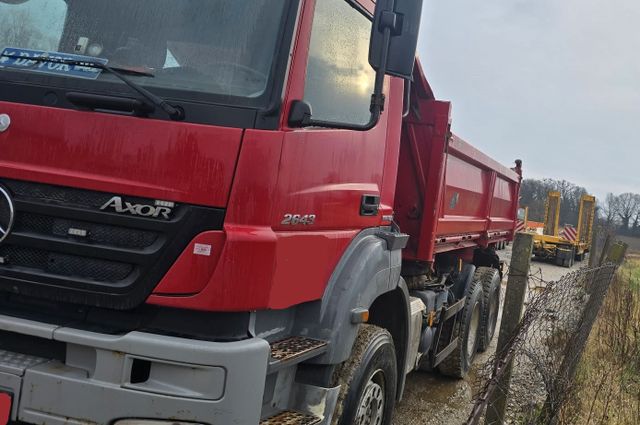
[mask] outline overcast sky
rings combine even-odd
[[[453,101],[453,131],[507,166],[519,157],[524,160],[525,177],[565,179],[583,186],[600,198],[609,192],[640,191],[640,54],[640,0],[425,0],[419,54],[437,99]]]

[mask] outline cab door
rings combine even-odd
[[[276,207],[275,230],[359,229],[379,225],[382,221],[381,201],[386,151],[388,113],[384,113],[375,129],[364,132],[348,130],[311,128],[291,129],[285,133],[278,183],[279,201]],[[311,105],[314,119],[351,124],[365,124],[370,118],[369,109],[375,74],[368,62],[368,53],[373,3],[364,6],[345,0],[322,0],[308,3],[303,16],[292,72],[290,100],[303,99]],[[308,46],[308,55],[304,54],[304,45]],[[389,78],[385,90],[389,93]]]

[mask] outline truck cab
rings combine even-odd
[[[406,373],[419,368],[433,370],[448,357],[450,374],[463,374],[478,347],[483,317],[482,281],[495,291],[497,266],[492,248],[513,236],[519,172],[498,165],[450,133],[450,104],[436,101],[419,65],[414,65],[421,0],[140,0],[0,0],[0,414],[18,423],[150,425],[165,424],[390,423],[394,402],[400,399]],[[471,185],[445,178],[448,164],[481,180]],[[456,217],[456,207],[479,201],[481,206]],[[437,233],[438,219],[454,230]],[[404,234],[397,222],[417,230]],[[402,196],[395,196],[403,185],[412,188]],[[451,224],[454,215],[463,226]]]

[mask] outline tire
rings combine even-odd
[[[366,424],[391,425],[397,390],[397,365],[395,348],[392,337],[387,330],[373,325],[361,325],[350,357],[336,369],[335,376],[336,385],[341,385],[332,425],[362,425]]]
[[[569,268],[573,267],[574,263],[575,263],[576,251],[575,247],[572,247],[571,250],[571,254],[569,257]]]
[[[497,322],[500,304],[500,292],[501,278],[498,270],[491,268],[482,267],[477,269],[473,279],[482,287],[483,301],[483,309],[478,346],[478,350],[482,352],[486,351],[490,343],[494,336]]]
[[[459,378],[466,376],[472,364],[478,349],[479,334],[483,308],[483,293],[481,285],[474,281],[471,284],[466,293],[467,299],[461,315],[453,333],[453,338],[458,337],[458,344],[455,350],[438,366],[438,370],[444,375]]]
[[[568,253],[563,251],[559,251],[556,255],[556,265],[558,265],[566,268],[570,268],[573,266],[575,255],[575,249],[572,247]]]

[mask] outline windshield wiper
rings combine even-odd
[[[111,66],[111,69],[115,70],[122,74],[127,74],[135,76],[139,76],[146,77],[155,78],[155,74],[149,71],[148,71],[141,69],[127,67],[121,66]]]
[[[126,77],[123,72],[132,73],[138,75],[154,76],[145,72],[129,69],[118,69],[96,61],[76,60],[72,60],[60,58],[54,58],[46,56],[39,56],[26,58],[18,55],[10,55],[2,53],[0,56],[18,59],[25,59],[37,62],[55,63],[73,66],[79,66],[104,70],[115,76],[132,89],[141,95],[153,104],[161,109],[173,120],[179,121],[185,119],[184,110],[181,108],[172,106],[168,102],[152,93]]]

